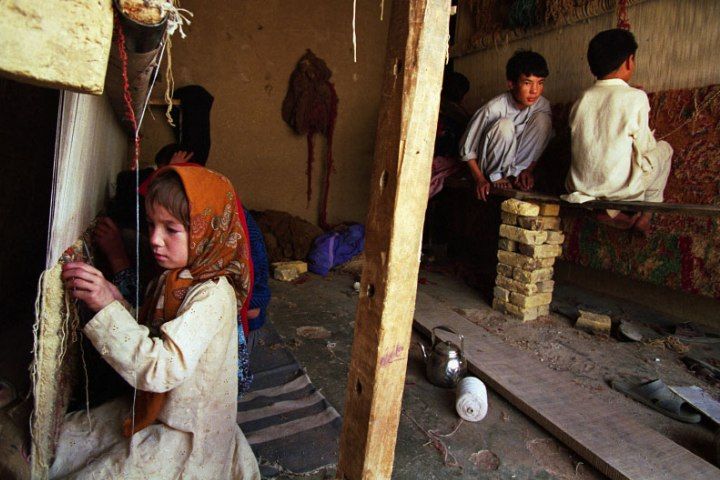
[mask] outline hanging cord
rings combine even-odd
[[[173,106],[172,99],[175,87],[174,77],[172,71],[172,56],[171,54],[172,42],[169,36],[166,40],[168,55],[167,54],[166,73],[166,88],[164,94],[164,100],[167,106],[166,108],[165,115],[167,121],[170,126],[174,127],[176,126],[174,122],[171,114]]]
[[[150,5],[155,6],[160,9],[163,14],[167,14],[167,26],[164,35],[164,40],[163,44],[167,46],[166,83],[166,88],[164,97],[167,107],[165,114],[167,120],[170,125],[174,127],[175,125],[171,115],[172,107],[172,96],[174,92],[175,85],[172,70],[172,45],[171,36],[178,30],[183,40],[187,36],[183,29],[183,25],[191,25],[190,17],[194,16],[192,12],[186,9],[181,8],[168,1],[149,0]]]
[[[628,0],[618,0],[618,5],[617,9],[618,17],[617,28],[621,29],[630,30],[631,26],[629,22],[628,9]]]
[[[125,106],[125,116],[132,126],[134,148],[130,168],[137,171],[138,162],[140,153],[140,141],[138,129],[138,124],[132,104],[132,99],[128,76],[128,60],[126,48],[124,31],[121,25],[118,12],[114,9],[114,27],[118,51],[121,62],[121,68],[123,88],[123,98]]]
[[[127,72],[127,53],[125,47],[125,40],[124,33],[119,21],[119,17],[117,11],[115,11],[115,25],[118,41],[118,48],[122,66],[123,88],[123,94],[126,110],[126,116],[130,121],[133,128],[134,142],[135,149],[131,163],[131,168],[135,174],[135,224],[136,228],[135,235],[135,271],[136,279],[135,298],[136,312],[135,319],[138,320],[137,315],[137,307],[139,300],[140,277],[139,260],[139,239],[140,235],[139,202],[139,172],[138,163],[140,150],[139,137],[139,126],[133,109]],[[132,419],[134,425],[135,411],[135,397],[138,388],[134,385],[133,392]],[[157,67],[156,72],[148,92],[147,102],[156,78],[157,72]],[[132,442],[130,442],[130,452],[132,452]],[[162,58],[162,48],[160,59]],[[145,110],[146,104],[142,110]]]
[[[186,9],[180,8],[178,1],[145,0],[146,6],[158,8],[161,12],[161,16],[167,19],[160,50],[154,61],[155,69],[147,94],[140,113],[139,121],[135,121],[135,116],[132,106],[127,75],[127,54],[124,47],[124,37],[122,28],[119,24],[117,11],[115,14],[116,24],[118,28],[118,46],[122,63],[124,97],[126,108],[132,116],[131,123],[133,124],[136,149],[131,167],[135,172],[135,225],[136,229],[135,242],[135,263],[136,285],[134,294],[135,320],[139,321],[140,293],[140,201],[139,188],[140,184],[138,164],[139,154],[139,132],[149,100],[157,78],[164,53],[167,51],[167,66],[166,71],[167,85],[164,97],[167,104],[166,117],[170,125],[174,126],[170,113],[172,108],[172,96],[174,89],[174,79],[172,73],[172,65],[171,50],[172,46],[171,37],[176,31],[180,32],[181,38],[186,38],[186,34],[183,29],[183,25],[191,25],[189,17],[193,17],[193,13]],[[133,432],[135,424],[135,412],[137,393],[136,386],[133,390],[131,423]],[[132,452],[132,442],[130,442],[130,449]]]

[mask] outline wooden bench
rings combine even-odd
[[[720,215],[720,205],[646,202],[640,201],[614,201],[598,200],[586,202],[581,204],[566,202],[557,196],[534,192],[526,192],[518,190],[491,188],[491,195],[521,200],[560,204],[565,207],[592,210],[598,210],[611,209],[627,211],[648,211],[668,214],[715,217]],[[471,180],[464,178],[452,178],[446,180],[446,186],[452,188],[470,188],[474,186]]]

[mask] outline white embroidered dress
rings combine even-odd
[[[119,302],[113,302],[98,313],[84,328],[84,332],[104,358],[127,382],[141,390],[170,393],[156,423],[136,433],[130,440],[121,436],[122,420],[130,415],[131,404],[127,399],[114,401],[91,410],[91,427],[85,411],[70,413],[61,429],[56,457],[51,469],[51,478],[146,479],[260,479],[258,465],[248,443],[236,422],[237,368],[237,335],[236,302],[233,287],[223,276],[217,282],[209,281],[191,287],[180,308],[177,317],[161,326],[161,337],[153,338],[146,327],[139,324]]]

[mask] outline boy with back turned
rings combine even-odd
[[[565,184],[570,194],[562,197],[569,202],[580,203],[596,199],[616,201],[624,200],[633,201],[662,202],[664,189],[670,172],[672,149],[666,141],[657,141],[649,127],[650,102],[645,92],[628,84],[635,71],[635,54],[638,46],[632,33],[619,28],[600,32],[589,43],[587,56],[591,71],[597,80],[593,86],[583,92],[571,110],[570,119],[572,151],[572,164]],[[649,233],[651,212],[631,214],[611,209],[598,214],[597,219],[618,228],[627,229],[631,228],[645,235]]]

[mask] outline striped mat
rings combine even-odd
[[[255,377],[250,391],[244,394],[238,403],[237,421],[251,446],[260,464],[263,477],[272,477],[284,472],[303,474],[313,472],[327,466],[333,466],[337,463],[338,445],[342,418],[313,385],[307,375],[289,350],[285,347],[282,339],[268,321],[261,330],[251,355],[251,368]]]

